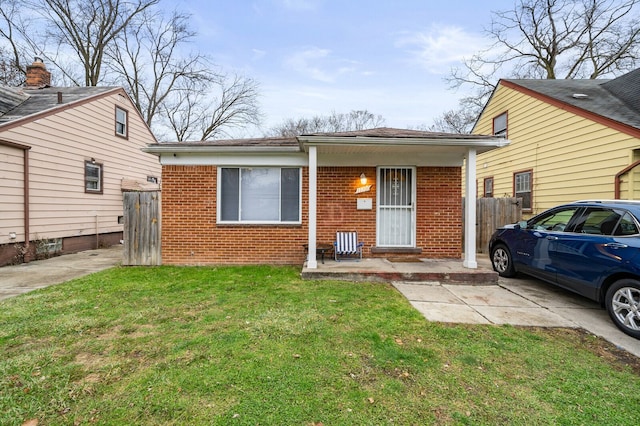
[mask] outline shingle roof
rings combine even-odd
[[[552,79],[544,80],[508,79],[503,81],[525,88],[564,103],[599,115],[635,128],[640,129],[640,68],[615,79],[580,79],[566,80]]]
[[[405,138],[420,139],[445,139],[449,140],[454,139],[495,139],[495,136],[491,135],[457,134],[453,133],[433,132],[418,130],[404,129],[383,127],[381,128],[368,129],[333,133],[321,133],[305,134],[300,136],[317,136],[340,137],[357,137],[380,138],[392,138],[401,139]]]
[[[214,147],[266,147],[298,147],[299,145],[298,140],[294,137],[269,137],[265,138],[255,138],[233,139],[210,140],[196,141],[170,142],[161,142],[152,145],[167,147],[173,146]]]
[[[103,93],[118,89],[117,87],[49,87],[41,89],[28,89],[22,88],[0,87],[0,125],[35,114],[59,107],[63,105],[82,100]],[[59,96],[61,100],[59,104]]]

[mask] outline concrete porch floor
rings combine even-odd
[[[474,269],[464,268],[462,259],[419,259],[419,261],[407,262],[392,261],[384,258],[366,258],[359,261],[349,260],[337,262],[332,259],[325,259],[324,265],[318,260],[318,269],[309,269],[305,263],[302,270],[302,278],[307,279],[322,279],[356,281],[383,282],[436,282],[442,284],[452,284],[485,285],[498,284],[498,274],[492,270],[488,257],[484,255],[479,255],[477,260],[478,268]]]

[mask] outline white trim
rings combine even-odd
[[[317,150],[315,146],[309,148],[309,195],[308,206],[309,210],[308,215],[308,228],[309,232],[308,239],[308,254],[307,269],[317,269],[318,266],[316,256],[317,221]]]
[[[254,166],[225,166],[217,168],[216,208],[216,224],[229,225],[263,225],[286,226],[298,226],[302,224],[302,207],[303,203],[302,184],[303,177],[301,168],[298,168],[299,176],[299,180],[298,195],[299,193],[298,217],[298,221],[255,221],[239,220],[242,214],[241,207],[238,213],[239,217],[238,221],[221,220],[221,207],[222,203],[221,196],[221,188],[222,182],[221,173],[223,168],[236,168],[240,169],[247,168],[259,168]],[[291,168],[288,166],[274,166],[260,166],[264,168],[275,168],[279,169],[286,168]],[[279,214],[281,217],[281,203],[280,201]],[[240,184],[239,191],[242,192],[242,187]],[[282,188],[280,184],[279,192]],[[239,199],[241,199],[241,193],[239,195]]]
[[[203,165],[226,166],[234,166],[238,167],[245,166],[302,167],[308,166],[308,157],[305,153],[287,154],[282,153],[280,154],[261,154],[241,155],[225,153],[221,154],[205,154],[175,153],[162,153],[159,158],[162,165]]]
[[[476,148],[469,148],[467,153],[465,175],[465,220],[464,227],[465,231],[464,244],[464,257],[463,266],[472,269],[477,269],[476,250],[476,200],[477,196],[476,191]]]

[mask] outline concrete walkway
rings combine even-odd
[[[609,341],[620,348],[640,357],[640,341],[627,336],[615,327],[604,310],[591,301],[535,279],[529,278],[506,279],[500,278],[497,284],[485,285],[442,284],[436,281],[420,282],[393,282],[393,284],[428,321],[480,324],[510,324],[520,326],[561,327],[582,328]],[[122,245],[105,249],[91,250],[13,266],[0,267],[0,300],[69,280],[122,264]],[[481,266],[487,267],[488,259],[482,259]]]
[[[0,267],[0,300],[11,297],[37,289],[60,283],[121,264],[122,260],[122,246],[114,246],[110,248],[85,251],[73,254],[68,254],[51,258],[18,265]]]
[[[433,282],[420,283],[410,282],[394,282],[393,284],[428,321],[480,324],[507,324],[523,326],[583,328],[640,358],[640,341],[625,334],[615,327],[605,310],[595,303],[587,299],[533,278],[523,277],[512,279],[499,278],[498,285],[481,286],[477,285],[450,285]]]

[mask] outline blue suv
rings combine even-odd
[[[640,202],[617,200],[603,201],[581,201],[552,208],[528,220],[500,228],[495,231],[489,243],[490,257],[494,270],[504,277],[512,277],[521,272],[538,278],[572,291],[600,303],[605,307],[616,326],[629,335],[640,339]]]

